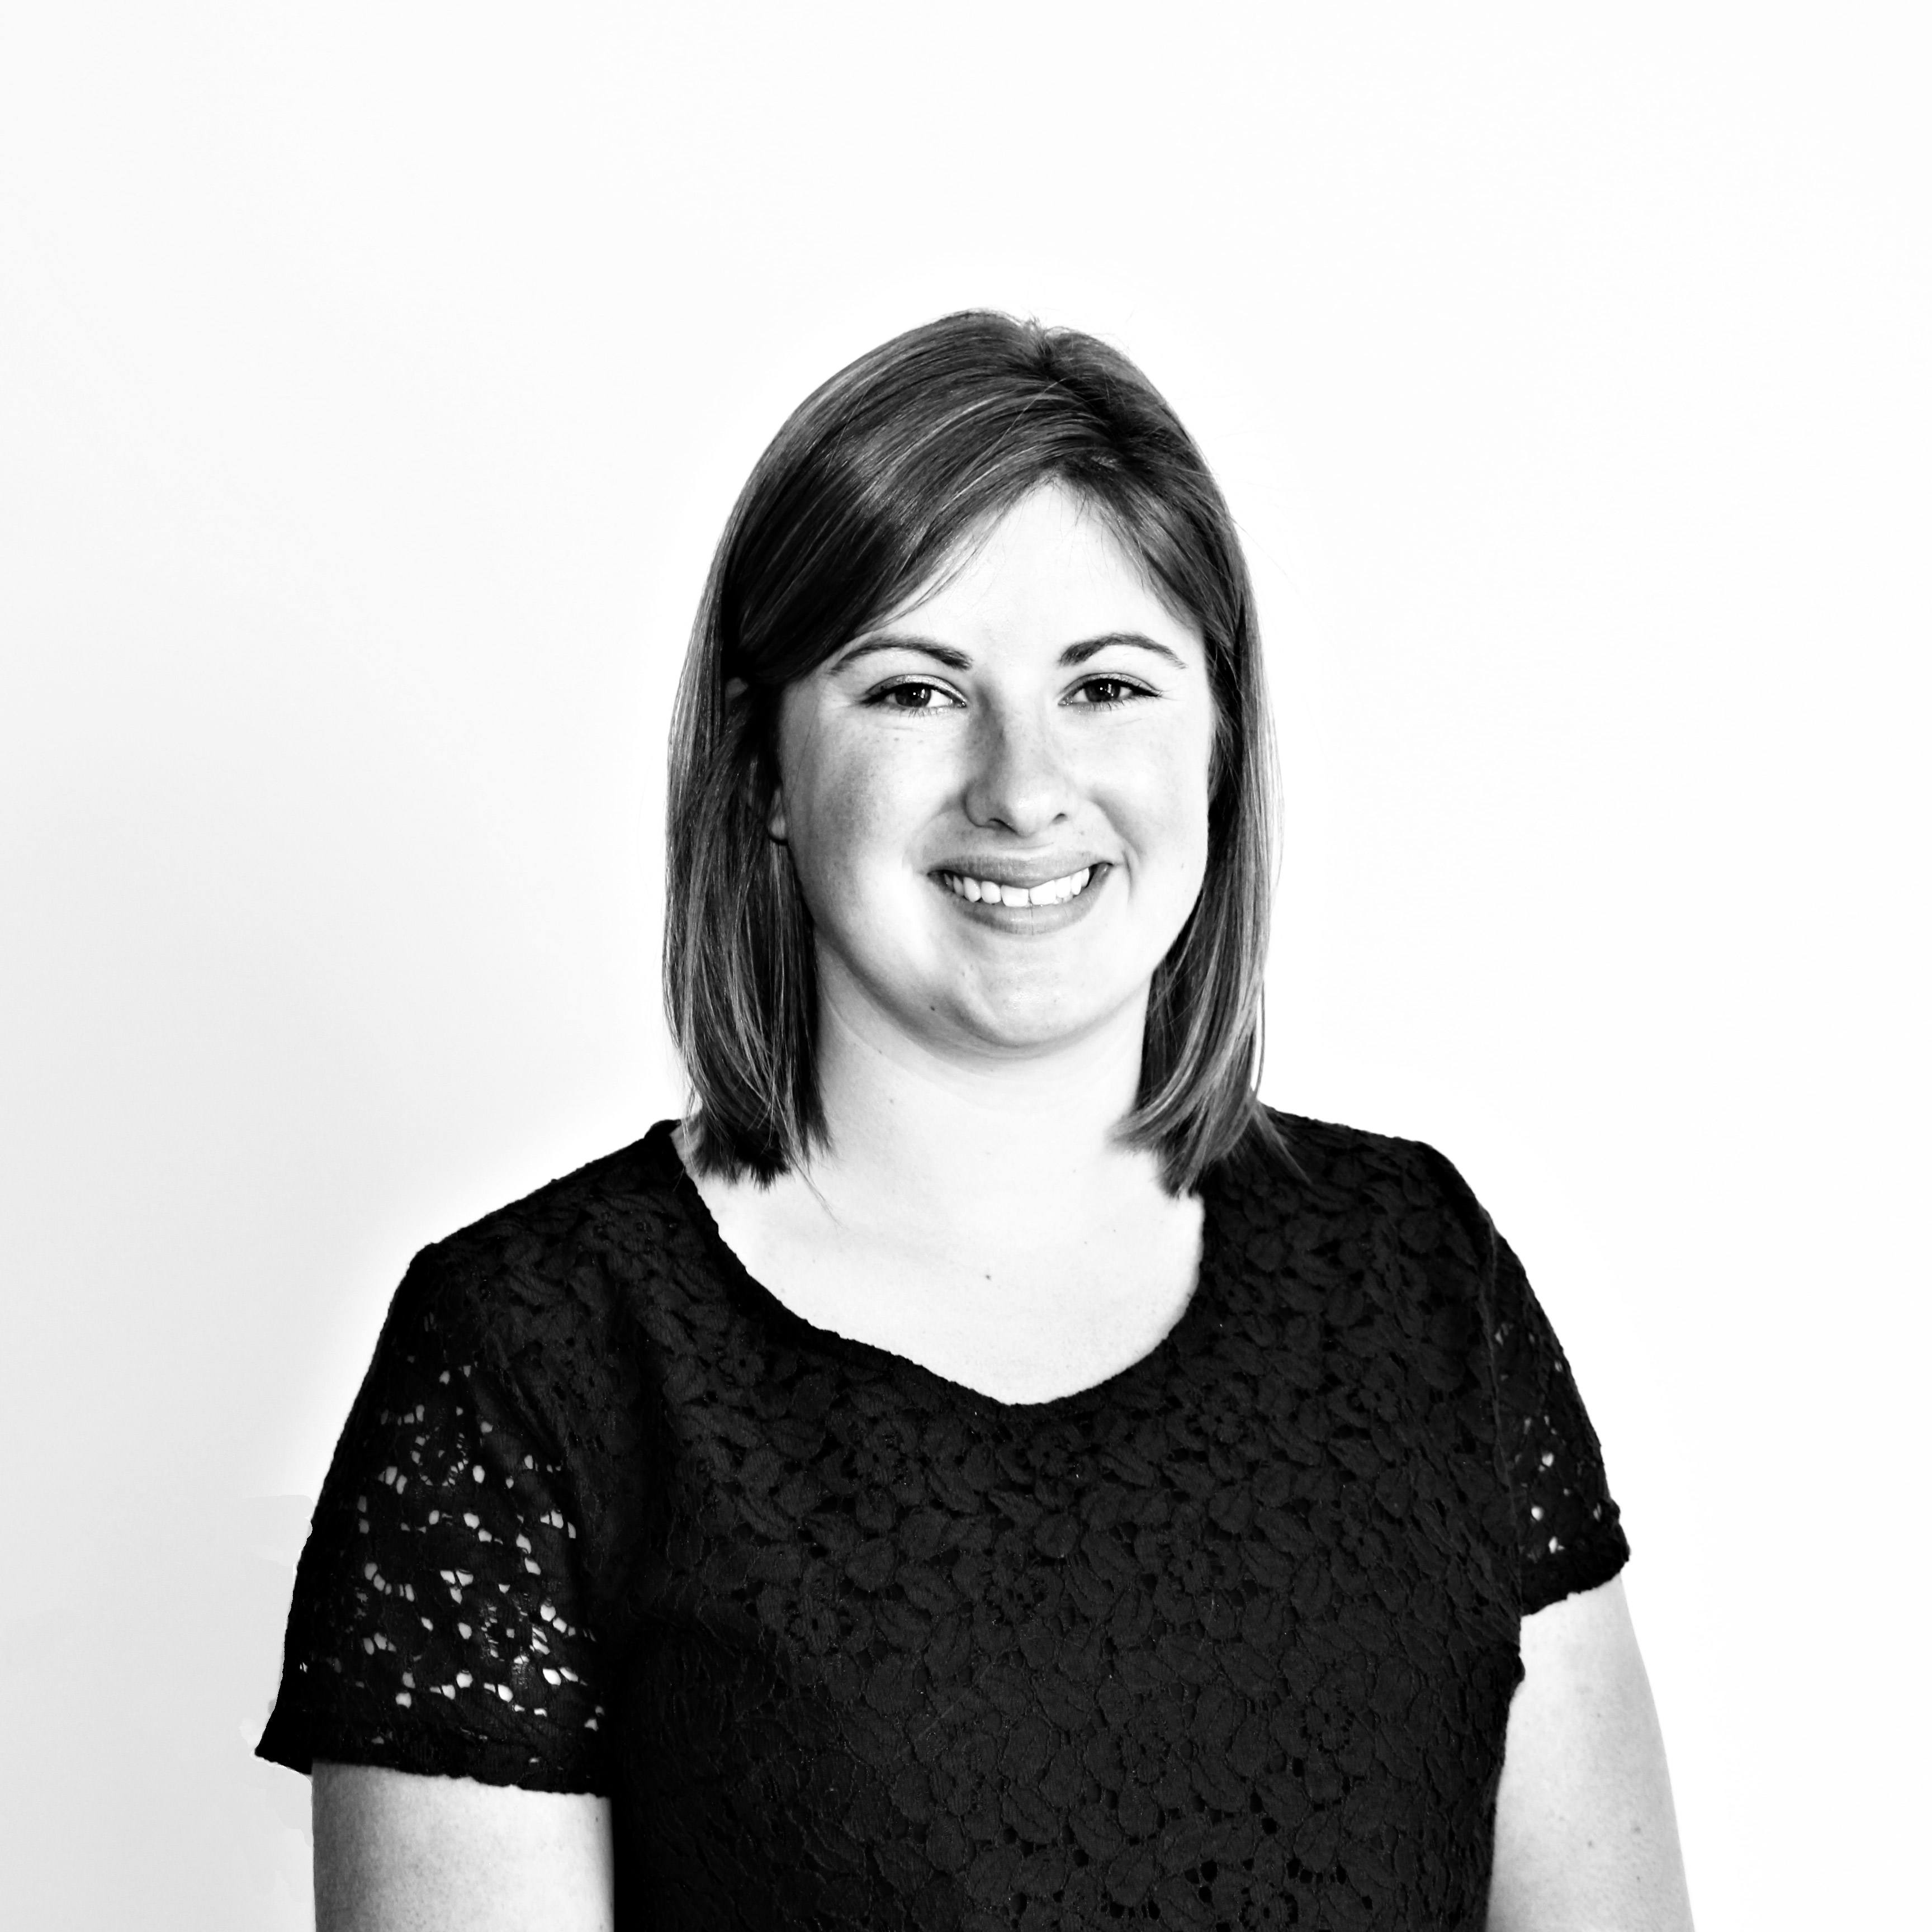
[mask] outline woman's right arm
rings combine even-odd
[[[614,1922],[610,1801],[591,1794],[552,1793],[318,1760],[311,1773],[316,1932],[610,1932]]]

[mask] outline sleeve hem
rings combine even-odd
[[[366,1766],[417,1775],[466,1778],[483,1784],[565,1795],[612,1796],[610,1780],[590,1767],[550,1765],[533,1761],[514,1750],[454,1733],[406,1740],[391,1737],[373,1742],[365,1738],[333,1735],[290,1721],[279,1708],[272,1715],[254,1755],[309,1776],[316,1761]]]
[[[1601,1586],[1619,1574],[1630,1558],[1628,1541],[1619,1535],[1616,1542],[1594,1550],[1576,1552],[1559,1563],[1538,1564],[1525,1578],[1520,1604],[1521,1614],[1526,1617],[1569,1597]]]

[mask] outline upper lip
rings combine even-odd
[[[1015,888],[1032,888],[1107,862],[1090,856],[1074,856],[1064,860],[1046,861],[1021,860],[1011,857],[946,862],[932,869],[937,872]]]

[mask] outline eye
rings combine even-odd
[[[908,711],[924,711],[956,707],[959,701],[952,693],[936,684],[915,680],[904,680],[883,686],[867,695],[866,702],[874,707]]]
[[[1121,676],[1102,675],[1086,679],[1076,689],[1075,695],[1079,701],[1092,708],[1112,708],[1154,694],[1147,688]]]

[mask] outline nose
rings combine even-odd
[[[1034,837],[1069,814],[1073,802],[1073,781],[1049,718],[1035,715],[1030,708],[994,704],[982,708],[972,737],[972,766],[964,801],[967,815],[976,826],[1004,830],[1022,838]]]

